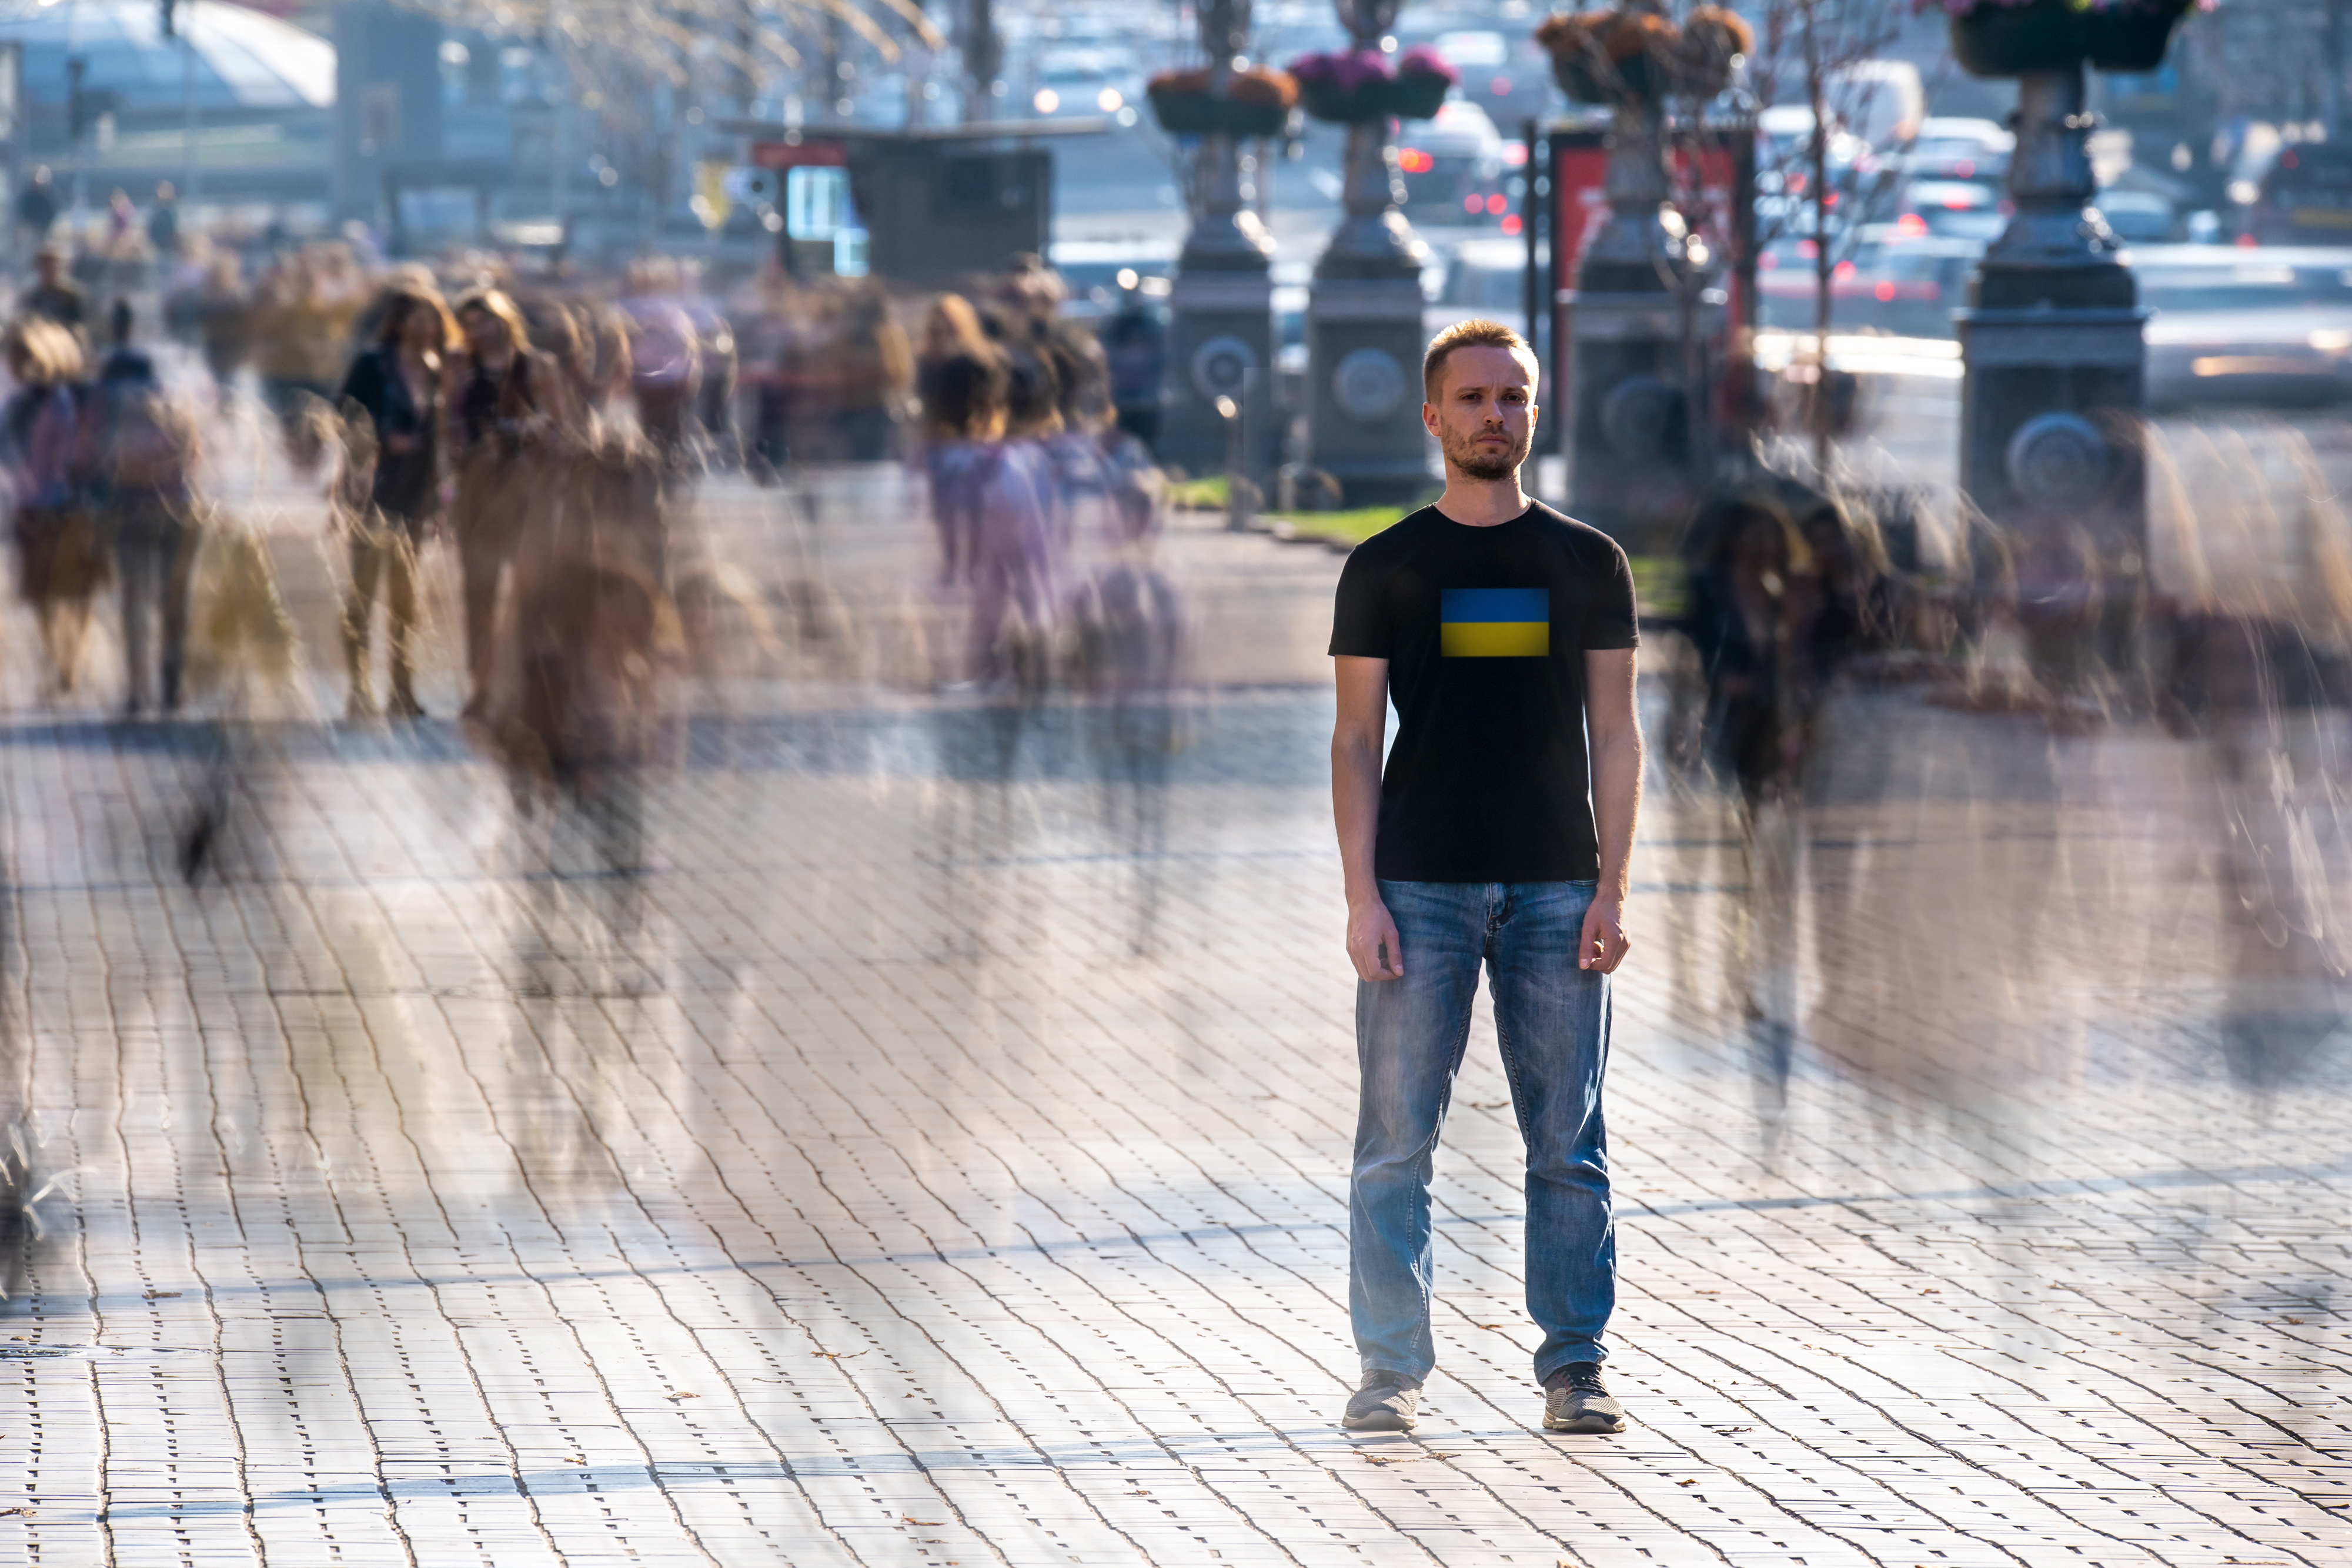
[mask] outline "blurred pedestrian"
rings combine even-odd
[[[67,276],[67,254],[61,246],[46,245],[36,258],[37,283],[17,300],[20,313],[45,319],[66,328],[86,349],[89,342],[89,301],[87,293]]]
[[[60,210],[49,167],[38,166],[19,195],[16,206],[16,222],[22,235],[37,248],[45,246]]]
[[[192,481],[197,455],[194,425],[163,389],[152,358],[133,341],[134,313],[128,300],[116,302],[112,321],[113,346],[102,363],[83,425],[85,465],[114,554],[115,570],[121,584],[122,635],[128,680],[124,714],[137,717],[160,695],[162,710],[173,713],[180,706],[187,643],[191,578],[197,537]]]
[[[369,416],[374,456],[365,494],[352,497],[345,511],[352,575],[344,607],[343,637],[349,683],[348,708],[354,718],[375,712],[370,676],[370,630],[377,585],[383,584],[390,641],[390,711],[395,717],[415,718],[425,714],[414,693],[412,645],[416,620],[415,580],[418,552],[438,509],[444,357],[461,341],[456,323],[438,297],[404,288],[394,291],[383,312],[377,342],[355,360],[341,393]]]
[[[253,320],[252,302],[243,282],[239,260],[233,252],[222,251],[210,259],[195,304],[196,329],[205,362],[214,380],[222,407],[251,350]]]
[[[945,294],[935,301],[925,320],[921,350],[916,363],[923,461],[940,549],[942,584],[953,584],[970,570],[976,520],[956,486],[974,442],[994,438],[997,431],[974,428],[975,367],[994,365],[1001,379],[1003,356],[985,332],[972,306],[959,295]],[[988,403],[994,418],[1002,420],[1003,387],[997,384]]]
[[[60,325],[41,318],[29,316],[13,324],[0,340],[0,352],[16,386],[0,423],[13,507],[11,520],[18,591],[35,609],[45,663],[45,694],[58,696],[73,691],[92,597],[107,580],[107,559],[75,480],[76,444],[82,400],[77,384],[84,364],[80,345]]]
[[[979,513],[982,491],[1003,430],[1007,374],[1002,356],[984,345],[979,352],[946,355],[929,366],[925,406],[927,425],[932,434],[924,450],[929,504],[941,550],[941,585],[955,585],[972,571],[980,529]]]
[[[1061,487],[1048,441],[1059,433],[1058,384],[1048,359],[1024,345],[1004,357],[1004,436],[987,450],[968,483],[976,482],[971,573],[975,591],[967,642],[967,676],[983,684],[1009,679],[1024,694],[1042,692],[1047,677],[1058,603],[1057,571],[1062,546]]]
[[[464,344],[446,362],[443,397],[457,483],[452,521],[460,560],[469,690],[465,715],[478,718],[487,700],[495,610],[502,574],[511,559],[527,504],[520,459],[527,443],[543,430],[554,398],[553,371],[528,347],[529,329],[511,299],[501,291],[486,288],[465,297],[455,312]]]
[[[890,313],[887,297],[870,283],[851,297],[843,319],[838,344],[840,394],[835,413],[844,455],[852,462],[885,461],[897,451],[898,425],[914,386],[914,364],[906,335]]]
[[[1157,441],[1160,427],[1162,388],[1167,352],[1167,327],[1138,288],[1122,288],[1118,310],[1102,326],[1100,340],[1107,355],[1118,427],[1149,446]]]
[[[178,254],[181,232],[180,216],[174,187],[169,181],[159,183],[145,225],[148,238],[159,264],[168,265]]]
[[[1332,745],[1334,801],[1348,907],[1347,950],[1360,980],[1356,1015],[1362,1091],[1350,1186],[1350,1311],[1363,1377],[1341,1420],[1351,1430],[1412,1430],[1420,1390],[1434,1364],[1430,1310],[1435,1281],[1429,1209],[1432,1160],[1471,1020],[1479,969],[1487,968],[1505,1064],[1526,1145],[1527,1300],[1544,1337],[1535,1354],[1548,1431],[1618,1432],[1625,1415],[1601,1376],[1617,1279],[1601,1099],[1612,1011],[1608,977],[1628,952],[1623,915],[1643,758],[1635,707],[1635,600],[1626,556],[1605,536],[1527,498],[1519,482],[1536,416],[1536,358],[1516,331],[1475,319],[1439,333],[1425,355],[1423,422],[1443,447],[1447,486],[1439,499],[1356,549],[1340,576],[1332,643],[1339,708]],[[1382,775],[1385,716],[1392,692],[1401,727]]]

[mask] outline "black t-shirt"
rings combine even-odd
[[[1383,880],[1448,882],[1585,881],[1598,877],[1598,844],[1591,802],[1585,729],[1585,652],[1635,647],[1638,643],[1633,580],[1623,550],[1601,532],[1537,502],[1514,520],[1492,527],[1465,527],[1426,507],[1368,540],[1350,555],[1339,584],[1331,654],[1385,658],[1400,726],[1383,776],[1374,873]]]

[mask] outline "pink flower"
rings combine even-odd
[[[1460,82],[1460,73],[1428,46],[1417,46],[1402,53],[1396,68],[1399,74],[1412,74],[1439,77],[1451,85]]]

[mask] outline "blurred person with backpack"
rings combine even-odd
[[[35,608],[45,662],[45,695],[58,695],[72,692],[92,598],[108,578],[106,556],[75,483],[76,443],[84,392],[77,383],[84,364],[80,346],[71,334],[53,321],[32,316],[14,323],[0,340],[0,352],[17,388],[0,418],[0,461],[5,463],[14,505],[11,520],[18,591]]]
[[[162,710],[173,713],[180,706],[187,642],[192,570],[198,535],[192,489],[197,446],[194,423],[173,403],[160,382],[152,359],[132,341],[134,314],[128,301],[118,301],[112,312],[113,346],[101,365],[81,426],[82,472],[112,548],[121,594],[122,633],[128,684],[124,715],[135,717],[146,710],[159,684]],[[152,640],[151,621],[160,625],[160,648]]]

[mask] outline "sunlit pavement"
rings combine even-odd
[[[688,692],[682,763],[647,780],[648,873],[603,874],[564,821],[530,818],[454,730],[446,636],[432,651],[425,726],[109,727],[92,714],[22,712],[0,735],[8,863],[20,911],[7,964],[46,1181],[28,1308],[0,1327],[0,1449],[25,1494],[0,1498],[0,1553],[40,1563],[2352,1563],[2344,1052],[2333,1041],[2299,1074],[2249,1083],[2216,1044],[2225,994],[2200,759],[2183,745],[2130,727],[2054,740],[2029,718],[1948,713],[1903,686],[1854,692],[1840,707],[1786,962],[1808,1031],[1779,1110],[1726,978],[1748,883],[1717,805],[1654,786],[1610,1082],[1623,1281],[1610,1373],[1634,1421],[1622,1437],[1545,1436],[1520,1292],[1517,1133],[1483,1016],[1437,1163],[1438,1364],[1417,1436],[1351,1437],[1335,1420],[1356,1372],[1345,1319],[1345,1176],[1356,1076],[1327,786],[1320,640],[1337,556],[1188,526],[1164,553],[1192,598],[1199,688],[1177,703],[1171,755],[1066,701],[1029,712],[928,679],[944,600],[898,480],[866,474],[816,484],[814,521],[731,486],[713,491],[717,547],[770,589],[776,645],[757,671]],[[271,538],[328,714],[341,709],[315,527],[292,517]],[[192,890],[176,868],[179,828],[224,777],[232,803],[216,861]],[[29,667],[21,613],[7,627],[12,687]]]

